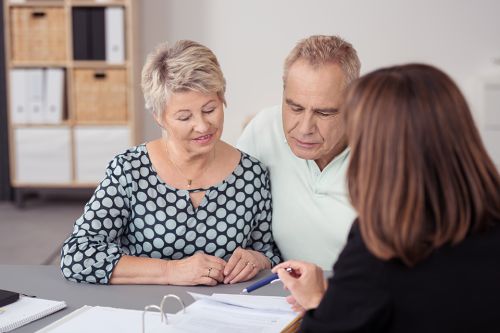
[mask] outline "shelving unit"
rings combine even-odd
[[[94,187],[103,178],[106,164],[116,154],[137,143],[134,106],[135,100],[134,30],[135,20],[134,0],[67,0],[53,1],[25,0],[5,0],[4,4],[8,111],[9,149],[11,176],[11,184],[21,197],[23,191],[51,188],[83,188]],[[82,40],[73,40],[73,16],[76,10],[92,9],[123,8],[123,26],[119,28],[123,33],[123,61],[108,58],[95,60],[74,60],[74,46]],[[63,97],[60,120],[49,123],[39,119],[34,123],[14,121],[13,88],[26,96],[26,112],[33,110],[31,102],[35,89],[30,90],[30,81],[24,88],[17,83],[14,88],[10,73],[17,70],[23,73],[41,69],[45,81],[49,69],[63,69]],[[42,93],[47,94],[58,87],[46,85]],[[42,112],[47,112],[48,106],[43,104]],[[108,44],[107,36],[100,36]],[[48,103],[43,97],[41,103]]]

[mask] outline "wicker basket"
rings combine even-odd
[[[12,61],[48,61],[53,62],[66,61],[67,57],[67,45],[66,14],[64,8],[59,8],[45,7],[41,8],[33,7],[11,7],[11,14]]]
[[[74,98],[75,118],[78,123],[93,122],[121,122],[127,120],[127,92],[126,69],[74,69]]]

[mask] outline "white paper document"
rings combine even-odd
[[[181,333],[232,333],[236,332],[243,333],[278,333],[297,317],[290,309],[286,310],[283,304],[285,297],[277,297],[215,294],[211,296],[192,294],[199,299],[186,308],[185,312],[181,311],[176,314],[167,314],[167,323],[161,321],[161,316],[159,312],[149,311],[145,317],[145,332],[152,333],[168,332]],[[79,333],[90,332],[97,333],[101,332],[106,333],[110,332],[133,333],[142,332],[142,322],[143,312],[138,310],[130,310],[113,308],[84,306],[67,316],[37,332],[40,333],[61,333],[66,332]]]
[[[188,292],[195,300],[207,299],[231,305],[252,309],[268,311],[287,312],[291,312],[291,306],[286,301],[284,297],[270,296],[241,295],[235,294],[212,294],[211,296],[200,294]]]
[[[292,321],[297,316],[292,312],[275,312],[262,310],[258,310],[222,303],[208,299],[202,299],[189,306],[185,314],[178,314],[173,318],[172,322],[169,326],[173,328],[172,332],[202,333],[232,333],[236,332],[243,333],[278,333]],[[162,332],[160,330],[151,332]]]

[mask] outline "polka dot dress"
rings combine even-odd
[[[196,209],[192,206],[188,190],[176,189],[161,181],[151,163],[144,143],[115,157],[108,165],[105,178],[100,184],[85,207],[83,215],[75,222],[73,233],[64,243],[61,253],[61,267],[63,275],[70,280],[80,282],[108,284],[115,265],[123,254],[137,256],[175,260],[188,257],[199,251],[228,260],[237,247],[248,248],[261,252],[275,264],[281,261],[279,252],[274,243],[271,231],[271,196],[268,172],[256,159],[242,152],[239,163],[232,173],[220,183],[208,188],[190,191],[206,191],[201,203]]]

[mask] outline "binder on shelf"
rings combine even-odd
[[[99,8],[75,7],[72,11],[73,25],[73,56],[75,60],[106,60],[105,32],[105,8]]]
[[[26,89],[27,79],[27,74],[26,70],[22,69],[12,69],[10,72],[10,78],[11,82],[10,91],[10,98],[11,102],[10,113],[11,122],[14,124],[24,124],[28,122],[28,112],[27,93]]]
[[[90,25],[91,29],[90,38],[90,48],[91,50],[90,55],[90,59],[95,60],[106,60],[105,30],[105,8],[91,8],[90,11]]]
[[[73,58],[76,60],[86,60],[90,59],[90,36],[89,29],[90,31],[88,15],[89,17],[89,11],[85,8],[74,8],[72,11],[72,23],[73,45]]]
[[[45,96],[44,119],[46,123],[54,124],[62,122],[63,109],[64,101],[63,103],[64,95],[64,70],[61,68],[50,68],[46,70],[45,81]]]
[[[26,69],[28,76],[28,122],[35,124],[40,124],[44,122],[44,70],[40,68],[34,69]]]
[[[124,63],[125,59],[124,30],[124,9],[121,7],[109,7],[105,9],[105,27],[106,61],[113,64],[119,64]]]

